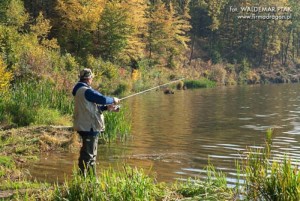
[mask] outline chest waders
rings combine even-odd
[[[97,154],[98,138],[98,134],[95,135],[85,134],[81,132],[79,132],[80,135],[82,139],[82,146],[80,151],[80,155],[78,164],[80,171],[81,174],[85,177],[89,175],[92,176],[96,176],[96,160]]]

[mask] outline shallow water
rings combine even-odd
[[[281,85],[249,86],[224,87],[212,89],[177,91],[171,95],[166,95],[159,91],[154,91],[125,100],[132,110],[132,135],[126,142],[107,145],[99,145],[98,152],[98,170],[109,167],[122,168],[123,163],[143,168],[155,175],[159,181],[173,181],[177,179],[185,179],[189,177],[198,176],[204,172],[209,160],[216,168],[226,173],[229,183],[236,182],[235,160],[242,158],[241,154],[251,148],[263,148],[267,128],[274,128],[274,148],[273,155],[275,160],[282,160],[285,155],[291,156],[293,163],[297,164],[300,158],[300,95],[299,84],[283,84]],[[42,155],[40,161],[32,165],[30,169],[31,174],[41,180],[52,181],[64,181],[64,175],[70,176],[73,166],[77,164],[78,153],[53,153]]]

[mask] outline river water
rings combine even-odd
[[[132,113],[132,134],[126,142],[113,143],[109,145],[98,145],[98,171],[107,167],[122,168],[124,163],[145,169],[145,171],[155,175],[158,181],[170,182],[180,179],[202,175],[205,173],[205,168],[209,162],[226,174],[229,183],[234,183],[236,178],[235,161],[241,159],[243,153],[252,148],[263,148],[267,128],[274,128],[273,142],[274,146],[273,154],[274,160],[282,160],[285,155],[290,156],[296,165],[300,158],[300,84],[282,84],[280,85],[264,85],[224,87],[209,89],[175,91],[175,94],[167,95],[160,91],[154,91],[130,98],[126,101]],[[77,164],[78,153],[54,153],[42,155],[40,161],[32,165],[30,169],[32,175],[40,180],[53,181],[63,181],[65,176],[71,176],[73,167]]]

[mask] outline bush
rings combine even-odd
[[[250,84],[255,84],[260,83],[260,77],[257,73],[253,71],[249,71],[247,74],[247,83]]]
[[[176,88],[179,90],[182,90],[184,87],[184,82],[183,81],[179,81],[177,85],[176,84]]]
[[[232,74],[230,74],[227,78],[225,82],[226,85],[236,85],[237,83],[235,79],[235,76],[233,72]]]
[[[0,79],[0,94],[1,100],[2,98],[1,96],[5,96],[5,92],[6,94],[8,90],[10,85],[10,81],[12,80],[12,73],[6,70],[6,66],[3,61],[1,56],[0,59],[0,76],[1,74]]]
[[[213,64],[216,64],[221,62],[222,60],[222,58],[220,52],[216,50],[214,50],[211,52],[211,56]]]
[[[120,83],[117,87],[115,91],[112,93],[115,95],[123,95],[129,92],[130,91],[130,87],[129,84],[125,83]]]
[[[240,65],[237,70],[238,70],[238,83],[241,84],[247,84],[248,80],[248,76],[250,69],[250,64],[248,60],[247,59],[243,59]]]
[[[218,64],[219,65],[214,65],[212,68],[208,77],[209,79],[214,81],[220,84],[225,84],[225,80],[227,72],[226,71],[223,67],[222,65]]]

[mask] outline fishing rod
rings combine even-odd
[[[137,95],[142,94],[144,93],[160,87],[171,84],[172,83],[177,82],[184,79],[185,78],[180,78],[182,79],[175,80],[161,85],[154,87],[151,88],[137,93],[130,95],[119,99],[122,100],[127,99]]]

